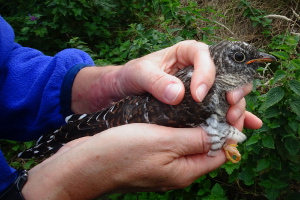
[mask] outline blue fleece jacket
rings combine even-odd
[[[77,73],[82,67],[95,65],[90,56],[84,52],[76,49],[67,49],[60,52],[53,57],[44,55],[43,53],[35,49],[24,47],[14,42],[14,33],[12,28],[0,15],[0,112],[0,138],[21,141],[35,140],[45,132],[58,127],[64,123],[64,116],[60,113],[71,114],[70,106],[71,98],[71,92],[73,81]],[[0,192],[4,190],[15,178],[13,174],[15,170],[8,165],[1,151],[0,152]]]

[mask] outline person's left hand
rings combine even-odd
[[[145,92],[149,92],[159,100],[165,103],[175,105],[179,103],[183,98],[185,89],[182,82],[178,78],[173,75],[181,69],[185,67],[193,65],[195,72],[192,77],[191,86],[190,86],[192,95],[195,101],[199,102],[203,100],[214,81],[215,75],[215,67],[210,55],[209,48],[205,43],[194,41],[183,41],[172,46],[136,59],[129,61],[123,66],[91,67],[87,67],[81,70],[77,75],[74,82],[72,90],[72,110],[76,113],[89,113],[94,112],[106,106],[112,102],[119,100],[127,96],[140,94]]]

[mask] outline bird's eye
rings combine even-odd
[[[246,57],[244,53],[240,52],[236,52],[233,56],[233,57],[235,61],[240,63],[244,61],[245,61]]]

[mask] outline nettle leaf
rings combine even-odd
[[[266,159],[262,159],[258,161],[258,164],[256,170],[259,172],[269,167],[270,165],[270,161]]]
[[[209,173],[210,177],[215,178],[218,174],[218,170],[215,170]]]
[[[271,149],[275,149],[274,142],[274,140],[272,136],[268,135],[266,135],[266,136],[262,138],[262,142],[263,146]]]
[[[267,180],[267,179],[262,181],[258,184],[266,188],[268,188],[279,189],[284,188],[288,186],[288,184],[282,181],[278,180]]]
[[[35,161],[33,160],[35,159],[30,159],[30,160],[26,162],[23,166],[25,169],[29,169],[33,167],[31,166],[33,166]]]
[[[278,116],[280,112],[280,109],[276,106],[272,106],[268,108],[267,108],[264,113],[264,118],[272,118]]]
[[[300,69],[300,59],[294,59],[290,61],[289,66],[288,66],[290,70],[293,69]]]
[[[269,53],[283,60],[288,60],[289,58],[289,56],[286,52],[282,51],[277,51],[275,52],[271,52]]]
[[[248,185],[248,186],[253,184],[254,182],[255,174],[254,170],[243,170],[239,175],[239,179],[240,179],[246,184],[244,185]]]
[[[268,93],[266,95],[266,101],[263,103],[262,108],[263,109],[265,110],[266,109],[277,103],[281,100],[282,100],[285,94],[284,90],[280,87],[277,87],[270,89]]]
[[[296,155],[299,151],[300,147],[300,143],[298,139],[294,137],[290,137],[286,139],[284,144],[285,146],[285,147],[291,155]]]
[[[286,72],[283,70],[277,70],[274,75],[272,82],[272,85],[276,83],[278,81],[282,79],[286,76]]]
[[[294,72],[296,79],[300,79],[300,69],[296,70]]]
[[[254,94],[250,94],[245,97],[247,103],[247,107],[253,110],[258,106],[258,105],[257,101],[258,103],[257,96]],[[255,88],[255,86],[252,87]]]
[[[291,109],[291,110],[299,116],[300,116],[300,99],[298,98],[291,98],[289,102]]]
[[[290,88],[298,95],[300,96],[300,82],[296,80],[291,80],[289,83]]]
[[[236,168],[237,170],[240,166],[240,164],[234,164],[229,162],[227,163],[224,165],[223,164],[223,168],[225,168],[225,172],[226,171],[228,175],[231,175]]]
[[[276,47],[276,49],[286,50],[290,50],[291,47],[290,46],[286,44],[282,44],[282,45]]]
[[[212,189],[211,192],[212,194],[217,196],[221,196],[225,195],[225,192],[221,186],[217,183],[216,183]]]
[[[260,137],[257,133],[256,135],[252,135],[246,142],[245,145],[248,146],[254,144],[255,144],[259,141]]]
[[[279,195],[279,190],[274,188],[267,188],[266,191],[266,196],[267,196],[269,200],[276,200]]]
[[[295,120],[291,120],[293,121],[289,121],[288,124],[291,129],[295,132],[297,132],[299,126],[299,122]]]

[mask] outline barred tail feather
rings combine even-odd
[[[56,140],[54,135],[51,135],[50,138],[46,138],[49,139],[45,142],[40,143],[41,140],[45,140],[45,137],[50,136],[48,135],[46,136],[42,136],[37,142],[35,146],[28,149],[18,154],[18,157],[23,158],[43,157],[48,157],[53,154],[57,152],[64,144],[64,143],[59,142]]]

